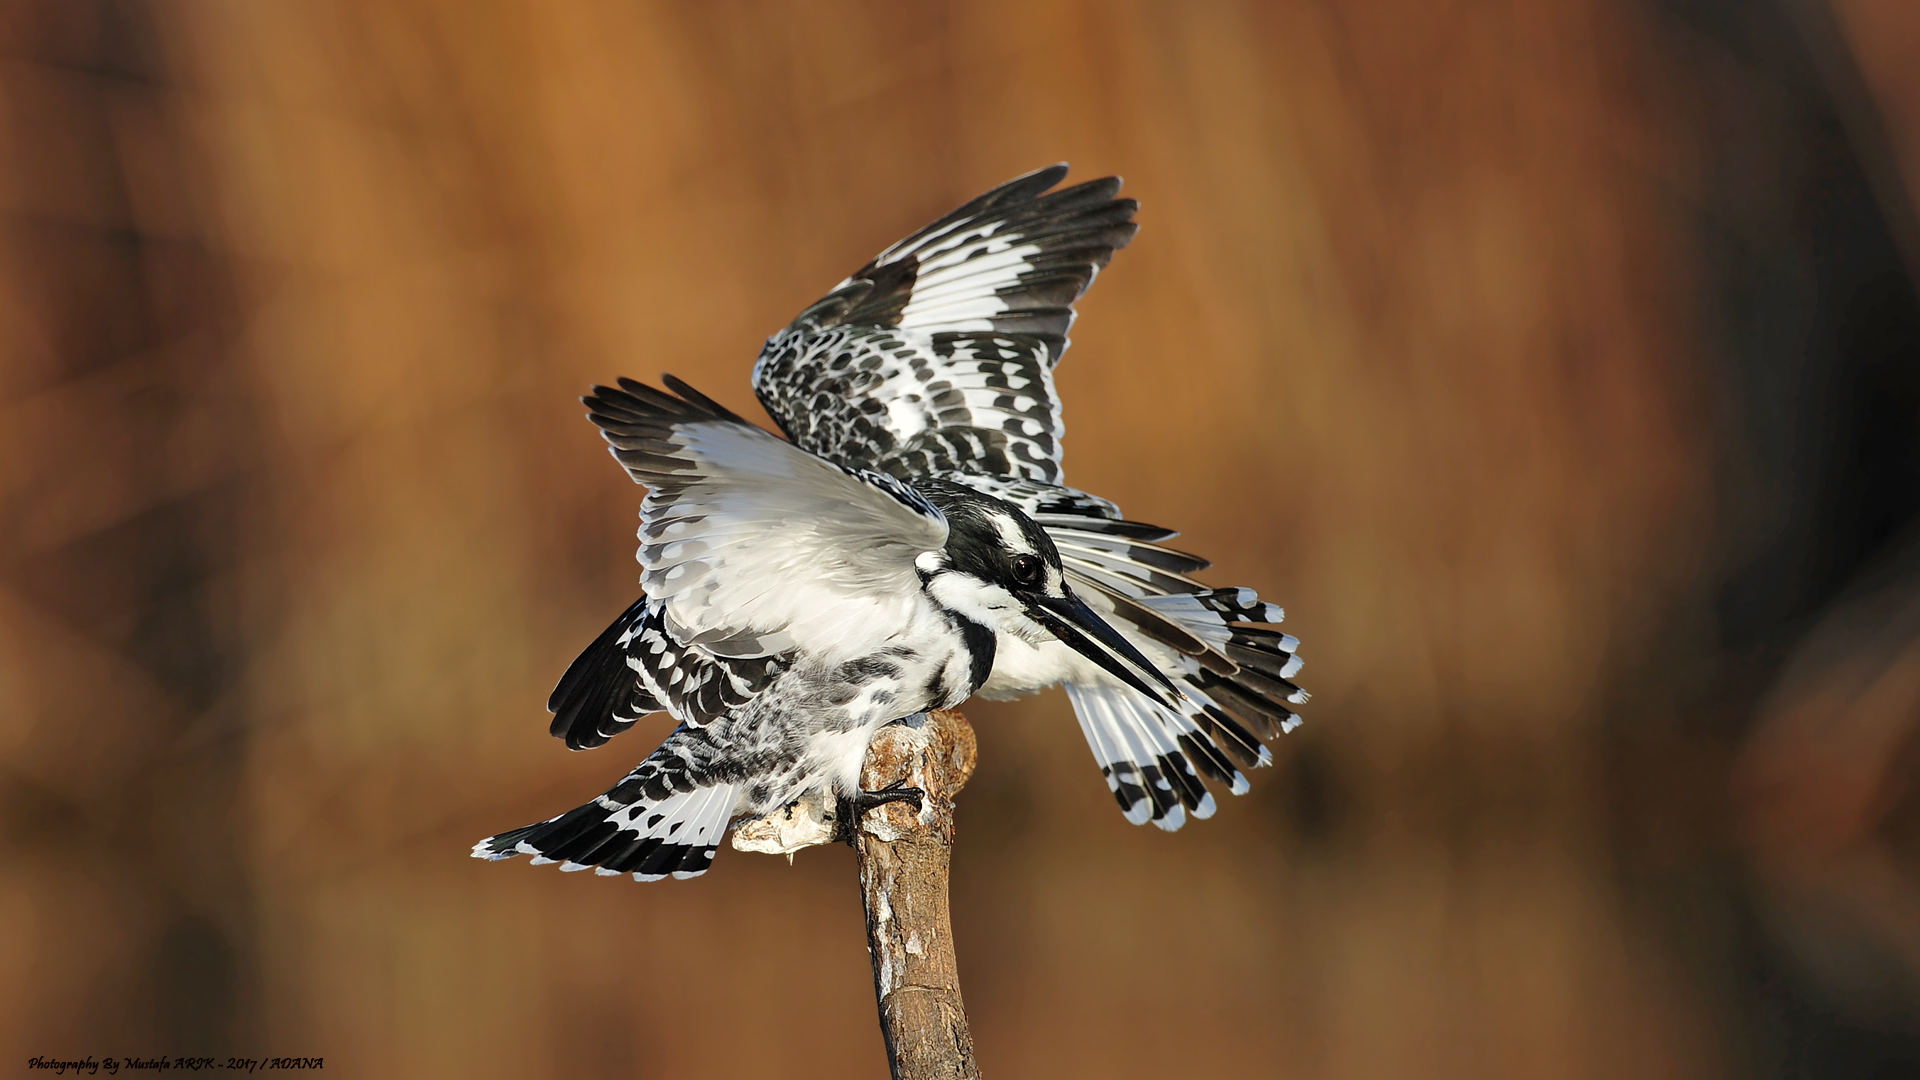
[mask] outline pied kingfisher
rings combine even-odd
[[[889,248],[768,340],[752,372],[756,395],[788,438],[772,436],[668,375],[668,392],[625,378],[582,399],[617,459],[647,492],[640,509],[641,596],[567,670],[550,698],[551,732],[575,749],[598,747],[648,713],[666,711],[679,723],[668,739],[607,793],[571,812],[479,842],[473,854],[493,860],[524,853],[565,868],[649,880],[702,874],[729,826],[823,792],[860,806],[920,796],[914,789],[860,792],[858,776],[869,738],[882,724],[926,710],[1065,685],[1085,736],[1128,821],[1172,829],[1215,810],[1201,773],[1240,794],[1248,787],[1232,758],[1252,768],[1272,761],[1261,739],[1296,726],[1296,639],[1266,627],[1283,615],[1246,588],[1209,589],[1188,576],[1209,563],[1159,544],[1175,533],[1122,518],[1116,505],[1060,484],[1062,420],[1051,371],[1067,347],[1074,302],[1135,231],[1136,204],[1111,177],[1048,193],[1068,172],[1064,163],[1011,180]]]

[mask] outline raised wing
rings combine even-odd
[[[659,629],[680,646],[695,646],[719,658],[776,657],[800,645],[829,658],[868,627],[894,624],[899,606],[918,594],[914,557],[945,545],[946,521],[925,499],[892,477],[835,465],[756,428],[669,375],[665,382],[679,397],[625,378],[617,389],[599,386],[585,402],[619,462],[649,491],[642,503],[639,556],[645,593],[660,608]]]
[[[997,188],[887,249],[768,341],[753,371],[754,388],[764,406],[795,444],[842,464],[908,477],[955,471],[1058,482],[1062,420],[1051,372],[1065,350],[1075,302],[1116,250],[1131,241],[1137,202],[1115,197],[1121,181],[1109,177],[1046,194],[1068,172],[1064,163],[1029,174]]]

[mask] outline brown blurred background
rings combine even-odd
[[[319,1054],[341,1076],[883,1077],[850,851],[777,859],[729,852],[698,882],[642,886],[467,859],[475,839],[570,807],[603,790],[667,730],[656,721],[594,753],[571,754],[545,734],[544,696],[569,659],[631,599],[637,496],[572,400],[592,382],[673,371],[744,412],[759,341],[885,244],[994,183],[1062,158],[1083,178],[1124,173],[1144,230],[1088,296],[1060,380],[1070,419],[1069,480],[1158,523],[1290,611],[1315,699],[1251,794],[1173,836],[1124,824],[1060,695],[972,708],[983,764],[962,802],[954,904],[961,968],[986,1076],[1901,1077],[1920,1075],[1920,540],[1920,227],[1920,9],[1905,0],[1362,0],[1358,2],[749,4],[12,0],[0,16],[0,1069],[38,1056]]]

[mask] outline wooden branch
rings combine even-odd
[[[862,787],[872,793],[900,781],[925,793],[918,815],[910,803],[888,803],[868,811],[857,821],[856,844],[880,1021],[895,1080],[979,1080],[973,1046],[961,999],[949,913],[949,860],[954,837],[953,799],[973,772],[978,750],[972,728],[958,711],[937,711],[884,727],[870,742],[862,773]]]
[[[824,789],[775,813],[735,825],[732,843],[737,850],[789,855],[804,848],[846,838],[856,846],[881,1026],[895,1080],[979,1080],[959,987],[948,906],[948,870],[954,834],[953,800],[972,773],[978,752],[973,731],[960,712],[937,711],[889,724],[876,733],[868,746],[860,782],[864,790],[875,793],[897,783],[923,792],[920,812],[903,802],[886,803],[846,821],[832,793]]]

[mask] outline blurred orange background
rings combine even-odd
[[[546,736],[545,695],[567,663],[632,597],[638,496],[573,400],[593,382],[670,373],[757,417],[746,377],[761,340],[885,245],[1002,179],[1062,159],[1079,179],[1122,173],[1144,228],[1088,295],[1059,379],[1069,418],[1068,480],[1154,522],[1288,610],[1314,700],[1250,795],[1172,836],[1123,823],[1060,695],[970,707],[983,759],[960,805],[953,916],[973,1032],[987,1077],[1884,1077],[1920,1075],[1920,798],[1909,789],[1920,729],[1920,227],[1920,9],[1899,0],[784,4],[15,1],[0,16],[0,1056],[309,1055],[344,1076],[885,1076],[850,850],[818,848],[787,861],[726,851],[700,880],[645,886],[468,859],[474,840],[584,802],[650,750],[664,720],[582,755]]]

